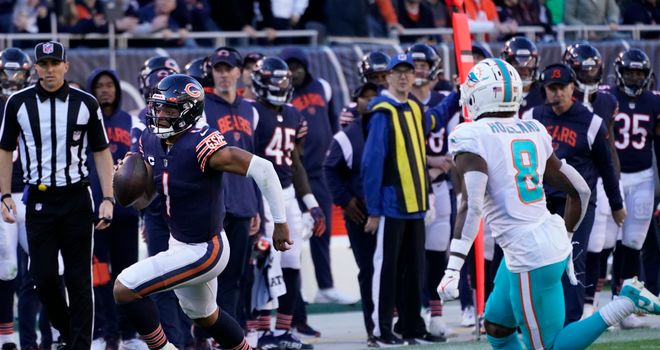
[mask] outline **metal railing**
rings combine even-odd
[[[265,31],[259,31],[253,36],[241,31],[191,32],[182,37],[179,33],[173,32],[168,37],[160,33],[148,34],[117,33],[111,24],[108,33],[95,33],[77,34],[57,32],[55,28],[52,33],[0,33],[0,47],[4,48],[13,46],[14,42],[20,40],[57,40],[67,46],[71,40],[108,40],[107,48],[129,49],[130,40],[140,40],[195,39],[210,39],[214,41],[215,47],[226,45],[227,39],[242,39],[267,38],[269,33]],[[561,43],[566,40],[567,34],[574,34],[573,39],[582,40],[589,39],[589,33],[628,33],[631,40],[639,40],[643,32],[660,32],[660,25],[619,25],[615,32],[607,25],[566,25],[560,24],[553,26],[556,36],[556,40]],[[389,38],[351,37],[344,37],[330,36],[326,38],[328,42],[344,44],[373,44],[396,45],[402,36],[440,36],[453,34],[453,28],[413,28],[405,29],[400,32],[392,31]],[[319,33],[315,30],[285,30],[276,32],[278,38],[307,38],[310,45],[317,45],[319,41]],[[522,33],[531,38],[546,31],[541,26],[522,26],[517,28],[517,33]],[[475,26],[470,29],[474,35],[492,34],[492,32],[481,27]]]
[[[259,31],[253,36],[241,31],[196,32],[190,32],[183,36],[176,32],[171,33],[169,36],[165,36],[161,33],[147,34],[116,33],[111,25],[108,33],[96,33],[78,34],[57,32],[49,33],[18,33],[0,34],[0,47],[13,47],[14,41],[27,40],[56,40],[61,42],[68,47],[71,40],[108,40],[108,48],[115,48],[122,49],[129,48],[129,40],[153,40],[184,39],[188,38],[193,39],[209,39],[214,40],[215,47],[226,45],[227,39],[242,39],[267,38],[269,34],[265,31]],[[285,30],[283,31],[277,31],[277,38],[307,38],[312,46],[318,44],[319,33],[315,30]]]
[[[627,25],[618,25],[617,31],[613,31],[609,25],[568,25],[560,24],[552,27],[556,34],[556,40],[561,43],[565,41],[567,34],[575,33],[572,39],[583,40],[589,39],[589,33],[629,33],[632,40],[641,40],[641,33],[648,32],[660,32],[660,25],[647,25],[643,24]],[[401,32],[394,31],[390,32],[390,38],[396,40],[403,36],[448,35],[453,34],[453,28],[416,28],[414,29],[405,29]],[[531,38],[534,38],[536,34],[541,34],[545,32],[544,28],[540,26],[522,26],[517,28],[516,33],[522,33]],[[478,26],[470,27],[471,33],[476,35],[487,34],[492,34],[492,32]]]

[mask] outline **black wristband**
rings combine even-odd
[[[102,198],[102,202],[105,201],[109,201],[113,206],[115,205],[115,201],[114,197],[104,197]]]
[[[4,194],[0,197],[0,201],[4,201],[4,199],[9,198],[11,198],[11,194],[10,193],[6,193]]]

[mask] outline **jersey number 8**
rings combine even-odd
[[[538,163],[538,157],[536,147],[533,141],[527,139],[522,140],[515,140],[511,142],[511,148],[513,165],[517,172],[515,176],[516,185],[521,202],[527,204],[539,201],[543,198],[543,188],[539,185],[540,181],[540,177],[537,171]]]

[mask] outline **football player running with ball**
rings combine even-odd
[[[202,86],[192,77],[176,74],[164,78],[151,93],[148,103],[147,128],[140,138],[140,153],[152,177],[162,205],[162,212],[171,232],[168,250],[135,263],[120,273],[113,288],[116,302],[151,349],[174,349],[167,339],[160,325],[158,310],[149,295],[168,290],[174,290],[185,313],[218,342],[223,349],[251,349],[244,337],[243,330],[233,318],[219,309],[216,303],[217,277],[226,266],[229,256],[229,247],[222,226],[222,214],[224,206],[222,195],[222,173],[227,172],[248,176],[255,180],[271,209],[274,225],[273,243],[276,249],[286,251],[290,244],[281,185],[271,163],[240,149],[228,146],[222,134],[207,126],[200,128],[193,127],[202,115],[204,108],[204,94]]]

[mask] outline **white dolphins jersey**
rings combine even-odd
[[[456,127],[449,137],[449,151],[454,157],[458,154],[466,152],[480,156],[487,163],[488,177],[483,212],[484,218],[498,244],[502,247],[505,254],[507,266],[511,272],[522,272],[561,261],[567,257],[571,249],[563,220],[560,216],[550,214],[547,209],[543,187],[543,176],[547,162],[553,151],[551,138],[542,124],[535,120],[523,120],[512,118],[483,118],[471,123],[463,123]]]

